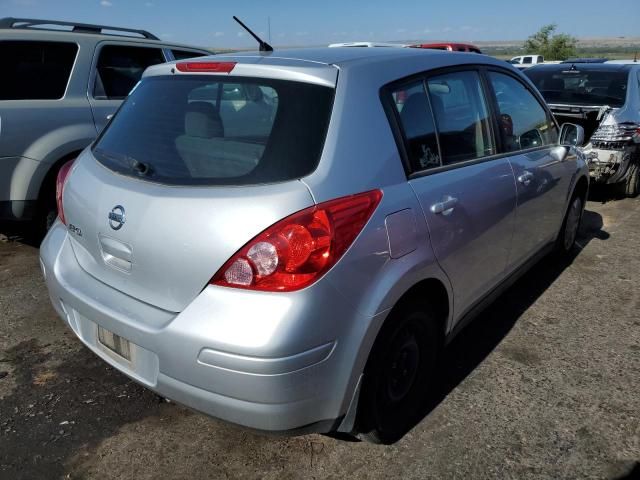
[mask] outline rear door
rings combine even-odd
[[[431,244],[438,261],[453,285],[455,314],[458,318],[502,279],[506,268],[515,217],[515,186],[511,167],[507,158],[494,158],[496,147],[489,111],[479,73],[474,70],[458,70],[424,78],[394,87],[390,92],[396,110],[410,172],[410,183],[420,201],[428,225]]]
[[[95,125],[98,133],[104,128],[122,102],[141,78],[144,71],[147,67],[167,61],[163,49],[159,47],[151,47],[110,42],[102,42],[96,48],[89,84],[88,96],[91,106]]]
[[[502,151],[509,154],[509,160],[512,166],[516,180],[518,204],[516,226],[510,260],[510,268],[516,268],[544,246],[554,239],[562,222],[572,167],[570,160],[560,160],[551,153],[558,145],[558,129],[551,116],[527,86],[519,79],[507,72],[492,70],[487,72],[488,82],[494,92],[501,136]]]

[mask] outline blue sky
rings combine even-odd
[[[595,37],[640,36],[640,5],[633,5],[639,0],[543,0],[520,2],[516,0],[436,1],[329,0],[309,2],[302,0],[228,0],[223,2],[211,0],[39,0],[0,0],[0,17],[9,16],[69,20],[146,29],[169,41],[224,48],[244,48],[256,45],[230,17],[235,14],[267,39],[268,17],[271,23],[271,43],[275,45],[317,45],[350,40],[373,40],[377,41],[446,39],[468,41],[524,39],[544,24],[555,22],[561,31],[580,37]]]

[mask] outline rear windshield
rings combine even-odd
[[[556,70],[534,69],[525,71],[548,103],[580,105],[607,105],[613,107],[619,107],[623,105],[626,99],[628,71],[592,70],[584,71],[568,68],[562,71]]]
[[[300,82],[240,77],[182,76],[147,77],[135,88],[93,146],[93,152],[98,161],[114,171],[155,182],[173,185],[245,185],[280,182],[306,176],[315,169],[320,157],[332,108],[334,89]]]

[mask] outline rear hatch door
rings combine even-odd
[[[180,312],[195,298],[219,268],[242,246],[267,227],[288,215],[314,204],[309,190],[299,179],[315,170],[320,158],[333,102],[334,88],[289,80],[207,75],[155,76],[143,80],[130,96],[91,149],[84,152],[71,174],[64,191],[64,208],[76,256],[82,268],[99,280],[135,298],[170,311]]]

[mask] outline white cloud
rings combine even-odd
[[[280,38],[284,38],[286,35],[285,33],[281,32],[276,35]]]
[[[395,31],[398,33],[405,33],[406,31],[406,29],[402,28],[400,28]]]
[[[100,3],[101,6],[104,7],[109,7],[113,6],[113,3],[111,1],[107,0],[101,0]]]
[[[453,28],[448,26],[442,29],[442,32],[449,32],[453,30]]]
[[[212,34],[216,37],[221,37],[225,35],[225,33],[221,31],[217,31]]]
[[[428,28],[425,28],[422,33],[423,33],[427,34],[432,32],[432,30]]]
[[[296,31],[296,36],[306,36],[310,33],[309,32],[303,31],[298,31],[297,33]]]
[[[147,7],[153,7],[155,6],[154,3],[153,3],[149,1],[146,2],[145,2],[144,6]]]
[[[237,36],[239,37],[243,37],[247,35],[247,33],[243,31],[239,31],[238,33],[237,31]]]

